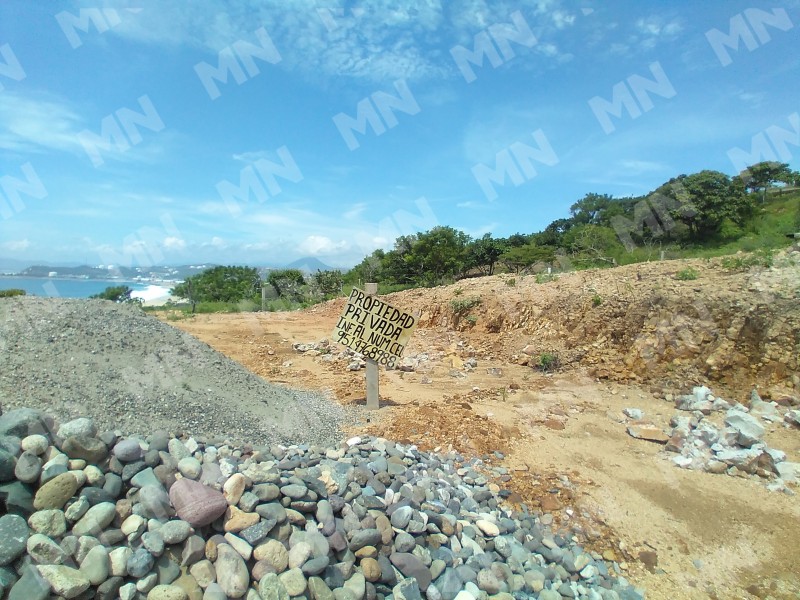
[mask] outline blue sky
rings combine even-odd
[[[242,1],[38,2],[6,0],[0,5],[0,258],[133,266],[211,262],[275,266],[313,256],[332,266],[348,267],[379,247],[390,248],[395,237],[446,224],[476,236],[535,232],[568,213],[569,205],[591,192],[624,196],[645,194],[675,175],[713,168],[734,175],[746,164],[773,159],[799,166],[800,123],[798,96],[800,1],[778,1],[757,9],[750,1],[592,2],[587,0],[449,1]]]

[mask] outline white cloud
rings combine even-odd
[[[14,151],[39,152],[46,150],[55,150],[77,152],[83,150],[77,136],[82,127],[82,120],[67,103],[51,99],[36,98],[32,96],[25,96],[7,91],[0,95],[0,148]]]
[[[186,242],[184,239],[174,236],[168,236],[164,238],[163,243],[164,248],[168,250],[179,251],[186,249]]]
[[[6,251],[11,252],[22,252],[26,250],[32,246],[31,242],[27,238],[22,240],[11,240],[0,244],[0,248]]]
[[[314,235],[310,235],[303,240],[298,244],[297,249],[300,253],[313,256],[336,254],[346,249],[349,245],[347,241],[342,240],[335,242],[326,236]]]
[[[358,203],[353,205],[350,209],[343,213],[343,218],[346,220],[353,220],[357,218],[364,213],[367,208],[367,203]]]

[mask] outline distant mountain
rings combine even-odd
[[[74,266],[53,265],[44,263],[14,270],[21,276],[30,277],[49,277],[51,273],[56,273],[58,277],[103,280],[111,280],[115,279],[131,281],[141,280],[180,281],[214,266],[209,264],[175,266],[129,267],[111,265],[91,266],[86,265]]]
[[[305,257],[297,260],[285,266],[286,269],[298,269],[305,272],[314,273],[318,270],[325,271],[333,270],[333,267],[324,263],[316,257]]]
[[[23,270],[30,265],[32,261],[23,261],[18,259],[0,257],[0,273],[17,273]],[[50,267],[57,266],[77,266],[78,263],[54,263],[47,261],[33,261],[35,263],[41,265]]]

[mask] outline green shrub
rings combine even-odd
[[[538,273],[535,280],[537,284],[541,284],[557,280],[558,278],[557,274]]]
[[[27,291],[20,289],[8,289],[6,290],[0,290],[0,298],[5,298],[19,296],[25,296]]]
[[[603,303],[603,299],[602,298],[599,294],[595,294],[592,298],[592,304],[595,308],[599,306]]]
[[[692,280],[696,280],[698,277],[698,272],[694,269],[690,267],[689,267],[677,272],[675,277],[679,280],[685,281]]]
[[[730,271],[735,271],[746,270],[753,267],[761,267],[768,268],[773,266],[774,262],[774,254],[772,249],[768,249],[761,248],[755,252],[741,256],[728,256],[723,258],[721,262],[723,269]]]
[[[533,367],[543,372],[553,372],[561,367],[561,362],[557,352],[544,352],[538,357],[538,361]]]
[[[511,279],[506,280],[506,285],[512,287],[516,285],[516,280],[515,278],[511,278]]]
[[[472,308],[481,304],[481,299],[478,297],[467,297],[462,299],[455,299],[450,301],[450,306],[454,314],[464,314]]]

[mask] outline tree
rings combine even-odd
[[[467,247],[467,268],[478,267],[487,275],[492,275],[497,261],[507,248],[507,245],[503,241],[492,238],[490,233],[486,233],[482,238],[472,241]]]
[[[247,299],[255,299],[260,293],[262,282],[257,270],[251,267],[235,266],[218,266],[188,278],[182,283],[174,287],[170,293],[177,297],[190,300],[194,309],[197,302],[222,302],[235,303]]]
[[[601,214],[613,203],[613,198],[606,194],[589,193],[582,199],[575,203],[570,207],[570,211],[572,218],[576,224],[601,224]]]
[[[614,230],[603,226],[591,224],[583,224],[570,229],[564,236],[564,242],[573,254],[573,260],[581,260],[591,265],[598,264],[617,264],[616,258],[623,248]]]
[[[125,285],[119,286],[108,286],[103,292],[90,296],[90,298],[108,300],[117,303],[121,303],[142,304],[142,300],[131,296],[133,289]]]
[[[543,245],[538,245],[534,243],[514,247],[509,249],[499,259],[517,274],[523,269],[538,263],[552,263],[555,259],[555,247]]]
[[[705,170],[691,175],[682,175],[661,186],[657,192],[680,202],[680,207],[669,212],[672,218],[687,224],[689,241],[696,242],[706,241],[719,233],[727,218],[741,226],[753,212],[753,203],[746,193],[744,187],[738,177],[733,179],[718,171]],[[687,206],[693,210],[685,210]]]
[[[467,249],[470,239],[468,235],[451,227],[437,226],[430,231],[397,238],[394,249],[385,254],[383,262],[384,272],[388,280],[398,284],[435,285],[451,279],[457,279],[465,272],[467,263]]]
[[[331,296],[335,296],[341,293],[343,284],[343,276],[340,270],[334,270],[324,271],[319,270],[313,275],[313,279],[322,295],[327,297]]]
[[[767,190],[777,183],[792,184],[796,174],[792,171],[787,163],[782,163],[774,161],[763,161],[749,167],[740,173],[739,176],[744,185],[747,190],[754,192],[762,191],[762,202],[766,201],[766,196]]]
[[[274,289],[278,296],[299,300],[302,298],[302,287],[306,283],[302,272],[298,269],[278,269],[270,271],[267,281]]]

